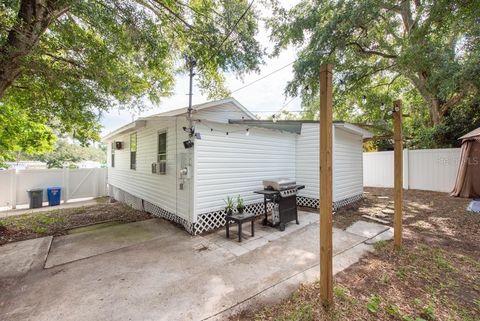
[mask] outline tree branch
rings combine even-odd
[[[356,86],[356,84],[362,80],[375,74],[389,69],[397,65],[395,63],[384,67],[380,67],[372,70],[372,71],[360,76],[359,78],[354,81],[354,83],[346,90],[350,90]]]
[[[74,60],[62,57],[57,56],[47,52],[43,52],[43,55],[45,55],[57,61],[61,61],[82,69],[86,67],[85,66],[78,62]]]
[[[470,90],[472,86],[465,86],[460,92],[454,95],[442,105],[440,111],[441,115],[444,115],[449,109],[453,107],[461,101],[467,94]]]
[[[374,55],[384,57],[382,58],[394,59],[398,58],[398,56],[394,54],[390,54],[381,52],[374,50],[366,49],[361,46],[358,42],[351,42],[346,44],[348,46],[355,46],[359,49],[361,53],[366,54]]]
[[[191,29],[194,27],[185,20],[181,16],[166,5],[161,1],[155,0],[150,0],[152,4],[155,4],[163,8],[167,11],[172,15],[174,16],[180,21],[187,27],[190,29]],[[145,3],[145,1],[142,1],[140,2]]]

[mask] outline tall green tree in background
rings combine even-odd
[[[147,99],[157,104],[162,97],[172,95],[175,73],[185,71],[184,56],[196,58],[198,68],[197,75],[200,87],[212,97],[225,95],[222,71],[234,72],[241,75],[257,69],[263,53],[259,44],[254,38],[258,27],[256,10],[245,0],[104,0],[100,1],[82,0],[7,0],[0,3],[0,99],[2,103],[0,115],[10,113],[11,120],[1,119],[18,125],[9,124],[8,135],[0,131],[0,157],[10,158],[12,150],[8,140],[10,136],[24,135],[20,128],[27,128],[41,139],[43,147],[52,147],[52,142],[48,136],[49,128],[68,134],[82,142],[98,139],[100,129],[98,120],[101,113],[113,107],[142,108]],[[30,140],[28,134],[22,143],[15,144],[16,148],[27,148],[35,149],[35,145],[23,146]]]
[[[35,155],[49,151],[55,140],[53,131],[48,127],[41,123],[31,120],[29,114],[22,109],[11,105],[6,105],[0,102],[0,169],[4,161],[18,159],[18,155],[27,154]]]
[[[436,0],[398,0],[394,1],[376,0],[356,1],[352,0],[324,1],[305,0],[287,11],[273,0],[274,16],[269,22],[272,37],[276,43],[276,54],[290,44],[300,47],[299,58],[294,65],[294,79],[287,85],[286,92],[291,96],[302,95],[306,117],[314,117],[318,109],[318,93],[319,65],[328,61],[335,65],[335,112],[337,117],[386,129],[391,121],[388,112],[394,99],[402,98],[410,117],[406,120],[407,134],[412,136],[412,142],[420,147],[433,147],[452,145],[452,140],[480,123],[479,97],[480,79],[480,2],[473,0],[458,1]],[[460,121],[461,125],[455,126]]]
[[[65,139],[57,140],[53,151],[44,153],[30,157],[30,159],[45,162],[48,168],[61,168],[65,166],[77,166],[78,163],[85,160],[98,162],[102,164],[106,164],[106,149],[96,148],[92,146],[81,146],[77,144],[70,143]]]

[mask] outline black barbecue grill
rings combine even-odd
[[[295,220],[299,225],[296,201],[296,197],[298,190],[306,188],[304,185],[297,185],[294,180],[284,179],[277,179],[275,180],[267,180],[263,181],[264,190],[255,191],[255,193],[264,195],[264,199],[265,217],[262,224],[277,227],[283,232],[285,229],[285,224],[291,221]],[[272,220],[268,219],[267,202],[273,202],[274,206],[272,210]]]

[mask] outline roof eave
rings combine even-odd
[[[115,137],[121,135],[135,131],[146,126],[146,120],[142,119],[139,119],[121,127],[117,129],[103,137],[102,136],[101,142],[107,142],[111,140]]]
[[[338,123],[334,123],[334,126],[345,130],[352,133],[361,135],[363,139],[369,139],[373,137],[374,136],[371,132],[360,127],[347,122],[336,122]]]

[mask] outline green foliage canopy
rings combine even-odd
[[[48,168],[61,168],[65,166],[75,166],[79,162],[86,160],[95,161],[101,163],[106,163],[106,151],[92,146],[82,146],[70,143],[65,139],[58,139],[53,151],[40,154],[31,158],[34,160],[38,160],[47,163]]]
[[[28,121],[23,124],[41,124],[70,135],[83,142],[98,138],[100,128],[98,122],[101,113],[113,107],[130,108],[142,108],[147,100],[157,103],[164,97],[172,94],[175,74],[185,71],[184,56],[196,58],[198,68],[197,75],[201,88],[211,96],[224,96],[226,91],[223,85],[222,71],[234,72],[240,75],[257,69],[263,53],[260,45],[254,38],[257,31],[257,14],[254,7],[248,9],[249,3],[245,0],[132,0],[79,1],[69,0],[5,0],[0,5],[0,99],[3,103],[2,107],[12,111],[20,109]],[[12,113],[13,118],[18,118],[18,114]],[[16,134],[12,127],[9,134]],[[42,140],[46,145],[52,141]]]
[[[332,1],[320,1],[304,0],[289,10],[283,9],[277,1],[273,0],[274,16],[268,22],[272,38],[276,43],[275,55],[288,45],[294,45],[300,48],[298,59],[294,64],[294,77],[285,90],[291,96],[301,95],[305,111],[304,117],[314,117],[318,112],[319,70],[320,63],[334,63],[334,104],[336,117],[355,122],[373,125],[383,130],[390,128],[391,119],[387,115],[395,99],[403,99],[406,112],[410,115],[405,124],[412,135],[414,129],[429,128],[439,134],[438,128],[445,125],[448,118],[458,113],[479,115],[477,97],[480,86],[480,2],[472,0],[460,1],[436,0],[398,0],[394,1],[374,0],[356,1],[352,0]],[[479,123],[466,125],[478,127]]]
[[[40,123],[31,120],[28,114],[23,110],[7,104],[0,103],[0,166],[7,160],[15,159],[21,153],[36,154],[45,152],[50,150],[55,140],[54,134],[50,128]]]

